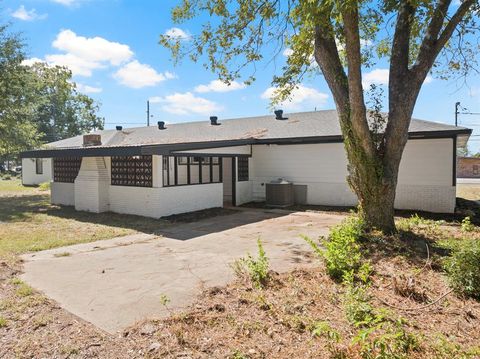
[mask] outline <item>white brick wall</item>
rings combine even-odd
[[[75,196],[74,183],[51,182],[51,203],[53,204],[73,206],[75,205]]]
[[[112,212],[141,215],[143,216],[157,218],[174,214],[184,213],[203,209],[219,207],[223,207],[222,188],[222,183],[215,183],[213,184],[208,184],[184,186],[159,188],[147,188],[135,187],[113,186],[109,186],[110,200],[110,209]]]
[[[98,213],[108,211],[109,209],[109,192],[110,176],[107,167],[106,160],[102,157],[83,157],[81,167],[79,173],[76,179],[74,188],[75,192],[75,209],[80,210],[94,212]]]
[[[251,174],[253,196],[254,200],[265,200],[265,188],[264,184],[281,177],[301,185],[307,185],[307,203],[317,205],[350,206],[357,204],[357,199],[346,183],[347,169],[347,160],[344,148],[342,143],[328,143],[324,144],[298,145],[253,145],[253,164]],[[409,141],[406,146],[400,167],[399,180],[395,205],[399,209],[413,209],[429,211],[450,213],[454,211],[456,188],[452,185],[453,167],[453,146],[452,139],[419,139]]]

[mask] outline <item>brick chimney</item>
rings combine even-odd
[[[99,146],[102,144],[101,139],[101,135],[95,134],[88,134],[83,136],[83,145],[84,147],[95,146]]]

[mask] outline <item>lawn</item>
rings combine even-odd
[[[0,259],[14,260],[18,254],[74,244],[112,238],[118,236],[126,235],[138,232],[153,233],[166,223],[165,221],[136,216],[124,215],[109,213],[96,214],[92,213],[75,211],[73,207],[62,207],[50,204],[50,198],[49,191],[43,191],[35,187],[22,187],[20,180],[13,180],[0,180]]]
[[[464,199],[476,201],[480,201],[480,183],[457,183],[457,197],[464,198]]]

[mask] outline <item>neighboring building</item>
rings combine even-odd
[[[172,124],[159,123],[158,127],[145,127],[99,131],[92,135],[79,136],[53,143],[46,149],[24,152],[22,158],[53,158],[52,203],[70,205],[77,209],[96,212],[112,211],[158,218],[164,216],[226,205],[237,206],[248,202],[265,200],[265,184],[282,177],[294,183],[300,191],[301,202],[313,205],[354,206],[358,200],[347,184],[347,161],[336,110],[275,115],[218,121],[215,116],[209,121]],[[450,213],[454,211],[456,192],[456,148],[466,145],[471,129],[412,119],[407,143],[401,163],[395,204],[396,208]]]
[[[50,182],[52,179],[52,174],[53,170],[52,165],[52,158],[22,158],[22,181],[23,185],[38,185],[45,182]]]
[[[457,161],[457,178],[480,178],[480,158],[474,157],[459,157]]]

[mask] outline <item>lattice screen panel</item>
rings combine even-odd
[[[73,183],[78,175],[80,169],[81,163],[81,157],[64,157],[60,158],[53,158],[54,182]]]
[[[111,185],[123,186],[152,187],[152,156],[114,156],[111,160]]]

